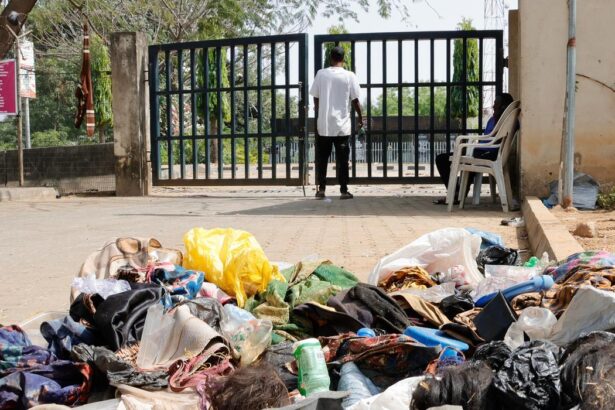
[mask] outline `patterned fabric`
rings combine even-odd
[[[348,333],[336,336],[319,338],[327,363],[340,365],[352,361],[379,387],[388,386],[401,379],[422,374],[429,363],[438,357],[439,347],[428,347],[407,336],[398,334],[391,334],[369,338],[359,337],[352,333]]]
[[[605,251],[591,251],[587,252],[573,254],[564,261],[553,267],[546,268],[543,274],[552,276],[557,283],[563,282],[572,275],[581,270],[585,270],[598,271],[604,269],[611,269],[615,268],[615,255]]]
[[[168,263],[159,264],[149,275],[148,280],[149,282],[161,285],[165,290],[162,300],[165,308],[170,308],[181,301],[195,299],[198,295],[204,281],[204,275],[202,272],[187,270],[181,266]]]
[[[32,346],[26,334],[17,326],[0,327],[0,410],[32,407],[41,404],[63,404],[71,406],[86,403],[91,386],[92,372],[88,364],[59,360],[50,352],[42,347]]]
[[[428,272],[420,267],[406,267],[408,268],[403,268],[397,271],[378,283],[378,287],[383,288],[388,293],[410,288],[419,289],[426,289],[437,285],[437,283],[432,280]]]

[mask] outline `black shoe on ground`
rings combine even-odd
[[[353,199],[353,195],[349,192],[343,192],[345,193],[341,193],[340,200]]]
[[[325,197],[325,191],[323,190],[318,190],[316,193],[315,197],[318,199],[324,199]]]

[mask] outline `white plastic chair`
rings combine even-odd
[[[459,136],[458,141],[469,141],[456,144],[454,153],[451,163],[451,171],[449,181],[447,197],[448,211],[451,213],[455,197],[457,175],[461,171],[461,181],[459,190],[460,208],[464,208],[467,186],[469,182],[469,172],[478,172],[481,176],[486,173],[495,177],[502,205],[504,212],[508,212],[508,205],[511,192],[509,174],[506,168],[516,130],[520,108],[516,107],[503,114],[497,124],[497,130],[494,135],[474,137]],[[474,148],[498,148],[498,155],[496,161],[474,158],[472,152]],[[463,155],[466,150],[468,155]]]

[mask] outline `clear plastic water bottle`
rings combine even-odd
[[[320,344],[317,339],[311,338],[294,343],[294,356],[297,362],[298,368],[298,388],[302,395],[306,397],[316,393],[328,391],[330,387],[330,380],[323,352]]]

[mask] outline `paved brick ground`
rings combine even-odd
[[[0,294],[0,324],[21,321],[39,312],[66,309],[71,280],[88,254],[97,249],[109,238],[122,235],[151,236],[159,239],[165,246],[183,248],[182,235],[192,227],[230,227],[247,230],[257,237],[270,259],[294,262],[305,256],[318,254],[350,269],[364,279],[378,259],[428,232],[445,227],[474,227],[502,234],[508,246],[525,248],[524,243],[519,246],[516,230],[498,225],[503,216],[499,205],[493,205],[487,197],[480,206],[448,214],[445,207],[432,205],[432,200],[445,194],[441,188],[432,186],[394,186],[386,187],[354,186],[355,200],[341,201],[334,195],[330,200],[318,201],[313,199],[313,187],[307,190],[308,197],[303,197],[301,188],[157,188],[152,196],[145,198],[89,198],[69,197],[50,202],[0,204],[2,262]]]

